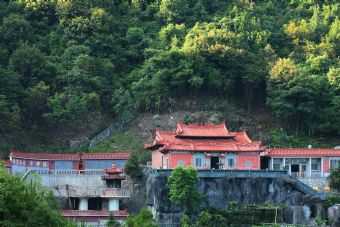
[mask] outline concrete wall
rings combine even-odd
[[[24,166],[12,165],[12,174],[16,174],[23,175],[27,172],[25,171],[32,170],[48,170],[48,166],[47,168],[39,167]]]
[[[104,183],[102,179],[101,180],[101,175],[81,175],[83,174],[77,175],[69,175],[65,174],[57,175],[49,174],[51,175],[39,175],[39,176],[41,180],[41,184],[45,187],[51,188],[55,188],[61,186],[67,185],[70,187],[77,187],[85,189],[87,188],[91,189],[98,188],[102,188],[104,187]]]
[[[85,165],[84,166],[85,169],[100,169],[111,168],[112,164],[115,163],[117,168],[119,169],[124,168],[125,164],[127,160],[84,160]]]

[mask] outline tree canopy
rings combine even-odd
[[[67,1],[51,0],[15,0],[0,2],[0,138],[1,150],[24,147],[32,141],[39,147],[44,144],[55,130],[64,126],[68,129],[92,126],[100,116],[117,116],[132,111],[162,111],[171,108],[184,98],[210,96],[236,101],[250,112],[258,105],[267,105],[272,113],[288,127],[299,133],[318,135],[340,134],[340,118],[338,113],[340,109],[339,61],[340,47],[340,5],[337,1],[297,0],[232,1],[186,0],[71,0]],[[18,140],[14,135],[21,135]]]
[[[173,171],[169,177],[168,181],[169,187],[169,197],[171,201],[179,205],[181,205],[184,210],[184,212],[188,213],[193,211],[195,207],[199,206],[203,198],[200,194],[197,187],[198,187],[199,179],[198,175],[197,170],[192,167],[184,168],[177,166]]]
[[[0,226],[5,227],[43,227],[47,226],[56,227],[75,227],[75,223],[68,223],[60,214],[60,212],[52,193],[45,190],[38,183],[32,182],[20,182],[20,177],[9,175],[5,169],[5,165],[0,165]]]

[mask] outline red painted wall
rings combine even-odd
[[[324,159],[323,162],[323,170],[325,173],[329,173],[330,171],[330,160],[328,159]]]
[[[51,169],[55,169],[55,161],[49,161],[49,167],[50,171]]]
[[[161,157],[162,153],[158,150],[154,150],[153,152],[152,150],[152,168],[157,169],[161,168],[162,166],[162,162]]]
[[[191,152],[187,152],[187,153],[182,152],[180,153],[169,153],[169,168],[173,168],[177,167],[179,162],[181,161],[184,162],[184,167],[194,166],[193,165],[192,161],[193,159],[193,154]]]
[[[237,155],[237,169],[260,169],[260,155],[256,153],[257,154],[241,154],[241,153]],[[245,166],[246,162],[250,162],[251,163],[251,167],[249,168]]]

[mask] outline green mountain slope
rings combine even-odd
[[[234,103],[249,116],[260,115],[262,110],[277,122],[267,133],[282,128],[290,134],[307,137],[325,138],[326,142],[338,136],[340,131],[340,67],[338,57],[340,53],[340,10],[338,1],[298,0],[267,0],[261,1],[239,0],[226,1],[218,0],[60,0],[43,0],[37,1],[14,0],[0,2],[0,150],[5,153],[10,149],[39,151],[67,150],[70,140],[93,136],[116,118],[131,111],[138,113],[167,113],[183,107],[180,111],[195,112],[190,100],[195,100],[214,110],[217,101],[227,107],[229,102]],[[222,110],[221,115],[228,114]]]

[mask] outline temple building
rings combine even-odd
[[[13,174],[18,174],[22,175],[29,170],[89,170],[110,168],[113,163],[115,164],[117,168],[124,168],[125,163],[129,157],[129,153],[100,153],[68,154],[58,154],[36,153],[32,153],[11,151],[9,157],[11,164],[11,170]]]
[[[265,151],[266,147],[261,145],[261,141],[252,141],[248,136],[245,131],[237,132],[230,132],[224,123],[216,125],[208,124],[203,125],[195,124],[186,125],[178,122],[176,132],[164,132],[158,129],[156,131],[156,137],[152,144],[145,144],[145,148],[152,150],[152,168],[159,169],[171,169],[180,166],[184,167],[193,166],[199,169],[245,169],[249,170],[254,169],[260,169],[260,153]]]

